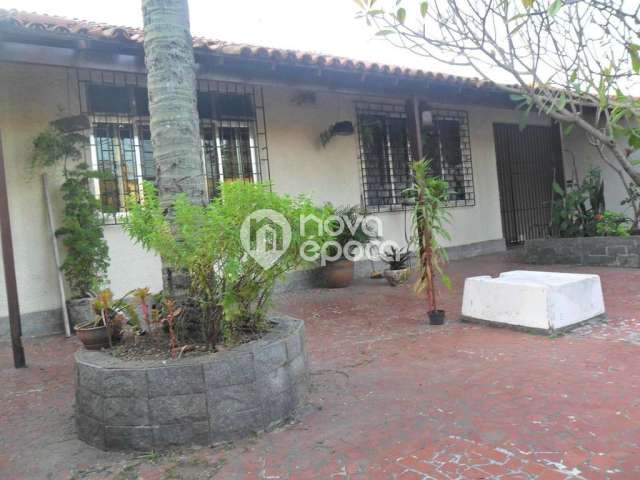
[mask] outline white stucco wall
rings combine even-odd
[[[335,137],[324,149],[318,142],[319,133],[338,120],[350,120],[356,124],[355,101],[372,101],[386,103],[403,102],[404,98],[391,98],[371,97],[327,91],[317,91],[315,104],[296,105],[291,99],[299,89],[269,86],[264,88],[271,177],[275,190],[284,193],[306,193],[319,202],[331,201],[334,205],[359,204],[362,189],[360,172],[358,139],[357,134],[346,137]],[[464,107],[448,105],[440,99],[440,103],[433,103],[433,108],[461,109],[468,111],[476,205],[468,207],[451,208],[452,220],[450,227],[451,241],[444,243],[449,246],[463,245],[502,238],[502,231],[493,128],[493,123],[518,123],[519,113],[509,110],[480,107]],[[376,213],[383,221],[383,236],[402,245],[405,243],[405,214],[401,212]],[[549,124],[548,119],[536,115],[531,117],[530,124]],[[406,220],[410,223],[410,214],[406,213]]]
[[[73,71],[61,68],[8,64],[0,64],[0,128],[4,142],[21,308],[24,313],[46,311],[60,308],[53,257],[41,185],[38,179],[30,182],[25,167],[30,155],[32,139],[53,119],[79,113],[77,83]],[[291,98],[298,89],[288,87],[264,85],[264,97],[271,178],[276,191],[291,194],[306,193],[318,202],[330,201],[336,205],[360,203],[361,185],[357,135],[335,138],[323,149],[319,144],[319,134],[336,120],[355,120],[355,100],[368,100],[363,96],[318,90],[316,104],[298,106]],[[463,245],[502,238],[494,142],[492,126],[494,122],[517,122],[518,115],[514,111],[468,106],[470,129],[476,206],[452,208],[451,245]],[[147,286],[155,290],[161,289],[160,263],[157,257],[132,244],[119,226],[105,226],[105,235],[110,249],[111,265],[109,272],[110,286],[117,295],[136,287]],[[403,212],[381,213],[384,237],[404,244],[405,229]],[[57,225],[62,209],[58,187],[61,180],[59,175],[52,178],[51,186]],[[4,283],[0,278],[0,318],[7,315]],[[403,101],[403,98],[375,99],[379,102]],[[532,124],[548,122],[536,116],[531,119]]]
[[[57,274],[53,253],[41,180],[38,176],[32,179],[28,167],[33,138],[45,128],[51,120],[79,113],[77,85],[73,71],[60,68],[30,66],[0,63],[0,124],[7,175],[9,200],[20,307],[23,314],[59,309],[61,305],[57,282]],[[111,264],[109,271],[110,286],[117,295],[139,286],[147,286],[158,291],[162,285],[158,258],[131,243],[119,226],[106,226],[105,237],[110,248]],[[49,186],[53,202],[55,224],[59,226],[63,206],[60,197],[59,187],[62,180],[60,173],[49,172]],[[0,279],[0,317],[5,317],[8,313],[3,275]]]
[[[568,134],[563,136],[563,140],[565,175],[566,180],[576,180],[576,176],[581,182],[592,168],[599,167],[605,184],[605,204],[607,209],[624,213],[629,217],[633,217],[632,209],[628,206],[621,205],[621,201],[627,196],[621,180],[617,173],[602,160],[597,149],[588,142],[587,135],[581,129],[575,128]],[[629,177],[624,173],[626,183],[630,181]]]

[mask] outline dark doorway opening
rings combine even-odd
[[[548,233],[553,195],[553,181],[563,185],[564,179],[559,126],[528,126],[522,131],[518,125],[495,123],[494,134],[498,175],[503,234],[508,248],[522,244],[528,239],[544,237]]]

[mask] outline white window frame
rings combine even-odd
[[[135,162],[135,175],[138,185],[139,198],[143,199],[143,169],[142,146],[140,128],[149,126],[148,122],[134,118],[129,121],[124,121],[120,118],[96,115],[92,119],[92,125],[90,135],[90,153],[92,169],[98,171],[99,163],[97,138],[95,134],[95,126],[99,124],[120,125],[131,126],[133,137],[133,146]],[[221,144],[221,128],[247,129],[249,136],[249,150],[251,158],[252,173],[251,177],[253,182],[261,181],[258,166],[255,129],[251,121],[219,121],[207,121],[206,128],[211,128],[214,133],[218,165],[219,181],[224,182],[223,158]],[[120,138],[110,138],[114,145],[114,160],[119,201],[122,206],[117,212],[102,212],[106,215],[113,215],[117,219],[123,218],[127,213],[124,207],[126,200],[123,172],[122,146]],[[92,179],[92,188],[94,195],[100,202],[102,209],[102,200],[99,179]],[[242,162],[241,150],[242,146],[237,135],[234,147],[238,161]],[[206,164],[207,160],[204,148],[204,140],[201,136],[201,156],[203,171],[206,172]],[[205,172],[205,189],[208,193],[206,174]],[[242,171],[242,165],[238,165],[240,171]]]

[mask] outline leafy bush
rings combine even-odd
[[[631,209],[633,215],[631,229],[637,230],[640,226],[640,187],[634,183],[632,181],[626,185],[627,196],[620,202],[622,206],[628,205]]]
[[[104,176],[92,170],[84,163],[77,164],[74,168],[70,168],[69,162],[77,162],[82,156],[81,148],[87,141],[85,136],[75,133],[65,133],[52,127],[38,134],[33,141],[33,150],[30,167],[34,171],[56,166],[62,162],[63,168],[64,182],[61,187],[62,196],[65,203],[61,228],[56,231],[56,235],[61,237],[66,251],[66,257],[61,267],[73,296],[77,298],[87,297],[99,290],[106,280],[106,274],[109,263],[108,248],[103,235],[103,227],[100,215],[100,204],[90,189],[90,179]]]
[[[273,193],[268,184],[243,182],[221,183],[220,195],[206,206],[191,204],[183,194],[177,198],[173,209],[174,217],[169,221],[160,206],[155,188],[149,183],[144,184],[144,199],[140,204],[130,200],[130,213],[123,226],[133,239],[148,249],[155,251],[172,267],[187,272],[190,280],[190,292],[183,313],[174,326],[179,341],[195,336],[214,344],[221,340],[230,343],[236,342],[245,334],[253,334],[266,328],[265,318],[276,280],[302,262],[299,251],[305,241],[320,238],[311,228],[301,230],[300,225],[301,218],[309,214],[323,215],[305,196],[294,198]],[[241,239],[242,224],[249,215],[260,209],[268,209],[279,213],[289,222],[291,229],[291,242],[277,261],[269,268],[264,268],[245,251]]]
[[[596,234],[602,236],[630,236],[630,220],[626,218],[623,214],[606,210],[603,214],[596,217]]]
[[[551,216],[551,235],[563,237],[593,236],[597,234],[596,229],[597,222],[596,217],[603,214],[605,210],[604,193],[604,183],[601,178],[600,168],[593,168],[588,174],[582,183],[576,181],[571,188],[563,189],[559,184],[554,182],[553,187],[556,197],[553,202]]]
[[[322,214],[326,216],[336,217],[328,221],[328,233],[340,231],[340,227],[338,218],[340,218],[344,227],[338,235],[331,235],[331,240],[339,243],[343,258],[345,256],[353,242],[364,245],[371,241],[372,237],[365,230],[364,223],[361,218],[367,213],[356,206],[333,207],[329,202],[323,207]],[[338,253],[332,244],[327,249],[328,256],[335,257]],[[353,250],[347,253],[353,254]]]
[[[62,224],[60,228],[56,231],[56,235],[61,237],[67,254],[61,268],[73,294],[77,297],[86,297],[97,291],[105,283],[107,270],[109,264],[108,247],[103,235],[103,226],[100,214],[100,203],[89,189],[89,179],[96,177],[96,172],[91,171],[86,164],[81,164],[72,170],[65,170],[65,180],[61,187],[63,198],[65,203]]]
[[[64,167],[67,168],[67,161],[76,161],[81,158],[82,153],[79,147],[87,142],[87,138],[81,134],[73,133],[64,133],[54,127],[50,127],[36,136],[33,141],[33,153],[31,157],[31,168],[34,169],[56,166],[61,160],[64,161]]]

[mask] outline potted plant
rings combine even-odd
[[[81,148],[86,142],[86,137],[76,133],[66,133],[54,127],[50,127],[35,138],[33,142],[34,147],[31,163],[32,169],[52,167],[62,163],[64,180],[61,189],[64,206],[62,225],[55,233],[61,238],[67,254],[61,266],[72,297],[66,302],[71,325],[74,326],[92,321],[94,316],[91,308],[92,292],[98,291],[104,282],[109,262],[107,245],[103,235],[103,226],[100,214],[100,203],[90,189],[90,179],[101,177],[99,172],[91,170],[87,164],[83,163],[76,164],[74,168],[70,168],[70,162],[77,162],[82,156]]]
[[[347,206],[335,209],[330,204],[324,208],[329,210],[331,214],[328,221],[328,233],[331,239],[326,250],[327,256],[330,258],[321,269],[321,277],[324,286],[328,288],[343,288],[348,286],[352,283],[354,275],[354,264],[353,260],[355,249],[368,243],[371,238],[364,229],[361,219],[362,214],[359,208],[355,206]]]
[[[431,161],[427,160],[422,160],[412,163],[413,177],[413,184],[408,190],[409,195],[416,199],[412,217],[413,231],[413,237],[419,253],[418,269],[419,273],[415,288],[417,294],[426,290],[429,308],[428,315],[430,325],[443,325],[445,318],[445,311],[437,308],[436,277],[440,277],[441,281],[447,288],[451,288],[450,278],[442,271],[442,264],[447,262],[447,253],[440,243],[440,239],[451,239],[444,225],[450,221],[450,215],[446,208],[446,203],[448,199],[448,186],[446,181],[429,175]]]
[[[92,315],[90,307],[92,292],[98,291],[105,281],[109,263],[108,248],[103,235],[103,226],[100,216],[100,204],[89,188],[89,179],[95,176],[86,164],[80,164],[72,170],[65,169],[65,180],[61,188],[65,205],[61,227],[55,233],[61,238],[67,254],[61,266],[72,295],[67,304],[71,324],[75,326],[87,320],[87,315]]]
[[[336,136],[348,136],[354,134],[354,127],[352,121],[340,121],[333,124],[328,128],[320,134],[320,144],[324,147]]]
[[[97,293],[91,304],[91,311],[94,319],[75,326],[76,333],[87,350],[98,350],[112,346],[114,342],[120,339],[122,335],[122,327],[126,322],[126,318],[124,312],[129,310],[129,306],[124,297],[114,301],[111,290],[106,289]]]
[[[392,246],[380,256],[382,260],[390,267],[384,270],[383,275],[384,277],[391,286],[396,286],[406,282],[410,275],[409,261],[411,253],[408,248],[403,248],[399,249]]]

